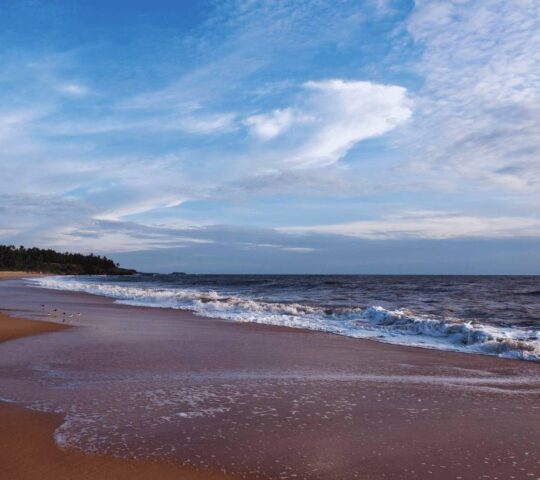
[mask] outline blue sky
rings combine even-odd
[[[0,242],[109,254],[127,264],[145,270],[207,272],[338,273],[540,273],[540,4],[534,0],[356,1],[174,1],[112,0],[74,1],[0,0]]]

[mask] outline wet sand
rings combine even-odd
[[[162,463],[153,464],[139,461],[110,458],[103,456],[91,456],[60,449],[54,441],[54,432],[63,423],[63,416],[27,410],[11,403],[0,402],[0,478],[12,480],[71,480],[75,478],[83,480],[91,479],[140,480],[160,479],[167,480],[189,479],[198,480],[213,480],[233,478],[225,475],[207,471],[203,472]],[[0,312],[0,343],[18,338],[63,330],[70,327],[62,324],[12,317]],[[19,278],[27,276],[25,272],[0,272],[0,279]]]
[[[187,312],[126,306],[91,295],[28,288],[19,281],[0,282],[0,304],[18,316],[46,319],[52,305],[72,316],[67,322],[81,328],[4,343],[0,348],[0,389],[24,405],[54,407],[67,416],[53,418],[61,424],[59,440],[69,448],[162,461],[235,473],[239,478],[373,479],[539,478],[540,410],[540,364],[390,345],[320,333],[249,324],[241,324],[197,317]]]
[[[214,480],[232,478],[221,474],[197,471],[163,463],[152,464],[147,462],[109,458],[104,456],[90,456],[62,450],[53,441],[53,433],[63,421],[62,416],[31,411],[9,404],[0,404],[0,478],[8,480],[72,480],[76,479],[87,480],[152,480],[156,479],[171,480]]]

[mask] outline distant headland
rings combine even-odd
[[[92,254],[86,255],[78,253],[60,252],[50,249],[17,247],[13,245],[0,245],[0,271],[12,270],[19,271],[47,273],[74,275],[130,275],[136,273],[136,270],[131,269],[121,268],[119,264],[106,257]]]

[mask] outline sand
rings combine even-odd
[[[101,480],[148,480],[152,479],[173,480],[189,479],[198,480],[224,479],[233,477],[207,472],[200,472],[162,463],[152,464],[140,461],[115,459],[102,456],[83,455],[59,449],[53,441],[53,432],[62,422],[62,416],[29,411],[10,404],[0,404],[0,478],[7,480],[88,480],[92,479]]]
[[[0,313],[0,342],[15,339],[21,337],[43,333],[58,331],[67,328],[63,325],[54,323],[16,318]]]
[[[28,410],[12,404],[0,402],[0,479],[5,480],[72,480],[76,479],[147,480],[153,479],[172,480],[188,479],[199,480],[225,479],[233,477],[207,471],[203,472],[162,463],[153,464],[134,460],[123,460],[101,456],[90,456],[59,449],[53,438],[54,431],[61,425],[63,419],[62,415],[47,414]],[[62,324],[17,318],[0,313],[0,342],[28,336],[63,330],[70,327]],[[0,279],[11,279],[29,276],[26,272],[0,272]]]
[[[10,271],[0,271],[0,280],[5,279],[11,279],[27,277],[35,276],[44,274],[37,272]]]
[[[56,306],[67,312],[83,312],[72,322],[77,328],[7,343],[0,348],[0,386],[29,382],[20,395],[36,395],[33,378],[45,382],[38,394],[58,402],[76,402],[86,408],[89,395],[98,414],[115,400],[131,399],[129,419],[141,423],[145,437],[144,446],[126,429],[128,448],[150,452],[159,445],[177,445],[176,453],[166,457],[168,462],[199,461],[217,472],[222,468],[243,478],[340,479],[518,479],[540,478],[540,428],[540,364],[390,345],[320,333],[250,324],[241,324],[197,317],[188,312],[120,305],[99,296],[27,288],[19,281],[0,282],[0,305],[19,315],[46,319],[39,305]],[[5,478],[74,478],[69,469],[80,464],[83,472],[75,478],[197,478],[182,468],[166,476],[173,466],[162,461],[158,466],[139,461],[118,461],[105,457],[91,457],[59,450],[52,441],[52,433],[64,419],[60,416],[39,414],[4,405],[6,429],[1,433],[8,457],[0,462],[20,470]],[[89,381],[81,392],[55,383],[46,390],[47,378],[32,368],[48,357],[51,371]],[[173,412],[185,412],[171,423],[152,422],[169,414],[167,402],[153,410],[152,400],[174,399]],[[17,435],[23,435],[19,462],[9,456]],[[126,428],[122,410],[109,416],[109,421]],[[41,458],[29,473],[23,471],[29,458]],[[189,395],[203,403],[185,406],[182,398]],[[227,407],[207,415],[200,414],[221,406]],[[37,447],[33,437],[45,439]],[[145,468],[165,469],[159,474]],[[31,430],[40,427],[43,437]]]
[[[15,339],[21,337],[42,333],[58,331],[65,328],[67,326],[56,323],[16,318],[12,317],[0,312],[0,342]],[[20,278],[33,275],[26,272],[22,272],[0,271],[0,280]]]

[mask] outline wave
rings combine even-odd
[[[203,316],[243,322],[251,322],[327,332],[357,338],[365,338],[398,344],[428,348],[495,355],[501,357],[535,361],[540,361],[540,331],[516,327],[503,327],[463,321],[459,319],[433,318],[404,309],[389,310],[377,305],[366,308],[326,308],[295,303],[268,302],[261,299],[221,294],[215,291],[190,288],[162,288],[155,286],[130,286],[77,279],[73,277],[41,277],[28,280],[34,285],[46,288],[84,292],[114,298],[117,302],[132,305],[192,310],[196,313]]]
[[[517,292],[518,295],[525,295],[540,296],[540,290],[535,290],[531,291]]]

